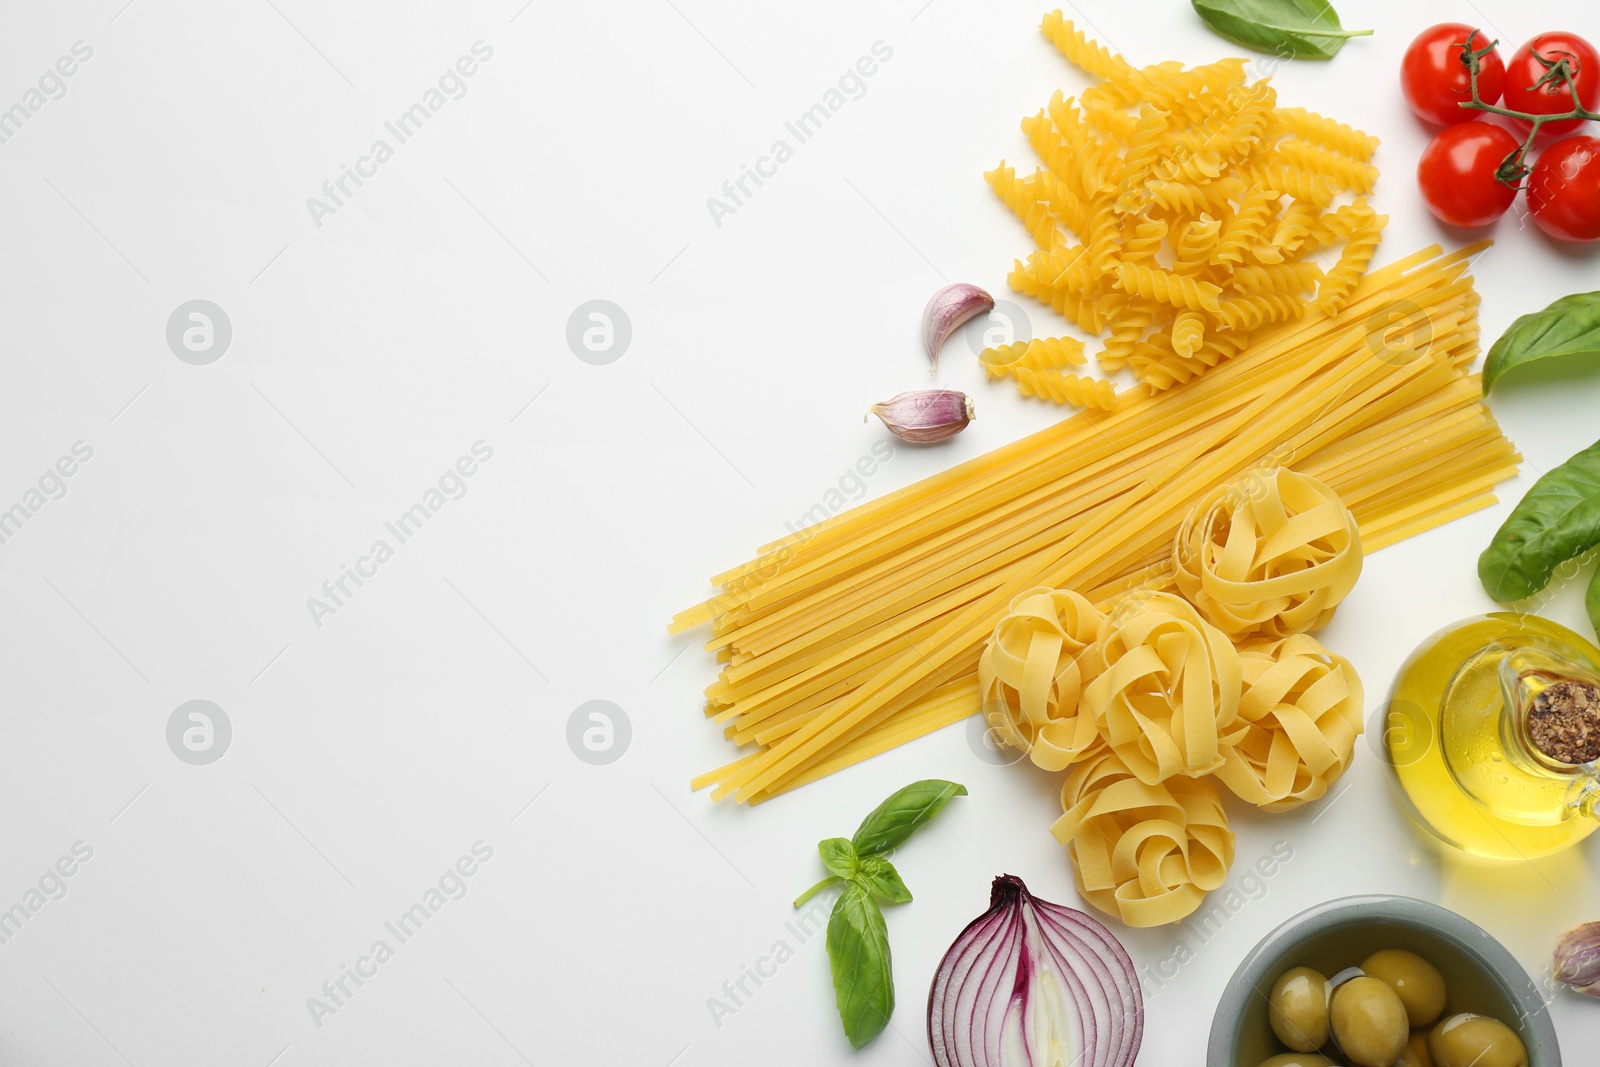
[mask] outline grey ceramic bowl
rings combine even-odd
[[[1257,1067],[1264,1059],[1283,1051],[1270,1030],[1267,999],[1274,982],[1293,966],[1309,966],[1329,975],[1358,964],[1370,953],[1387,947],[1411,950],[1434,964],[1444,974],[1449,994],[1446,1013],[1469,1011],[1497,1018],[1517,1031],[1528,1051],[1530,1067],[1561,1067],[1560,1050],[1548,1010],[1528,974],[1502,945],[1473,923],[1433,903],[1406,897],[1373,895],[1342,898],[1320,904],[1288,920],[1263,938],[1244,959],[1223,991],[1209,1037],[1206,1067]]]

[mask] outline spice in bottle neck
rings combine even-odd
[[[1542,687],[1527,710],[1526,727],[1528,741],[1549,759],[1568,765],[1588,764],[1600,758],[1600,689],[1587,682],[1563,679]]]

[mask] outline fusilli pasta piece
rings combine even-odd
[[[1117,281],[1126,292],[1188,310],[1217,312],[1219,306],[1220,288],[1214,284],[1145,265],[1123,263],[1117,269]]]
[[[1068,374],[1052,370],[1037,370],[1019,366],[1012,375],[1017,381],[1019,391],[1025,396],[1049,400],[1058,404],[1066,403],[1082,408],[1110,409],[1115,398],[1113,383],[1092,377]]]
[[[1197,311],[1184,311],[1177,316],[1173,324],[1171,332],[1173,348],[1176,354],[1185,358],[1194,356],[1202,344],[1205,332],[1205,318]]]
[[[1287,133],[1340,153],[1362,162],[1369,162],[1380,143],[1378,138],[1331,119],[1299,107],[1278,108],[1273,116],[1273,128],[1281,133]]]
[[[1336,264],[1328,273],[1319,289],[1316,301],[1317,308],[1331,315],[1344,306],[1355,286],[1360,280],[1377,249],[1387,217],[1377,215],[1367,208],[1364,200],[1358,199],[1355,206],[1366,209],[1364,215],[1355,225],[1341,252]]]

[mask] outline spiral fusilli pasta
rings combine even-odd
[[[1370,188],[1377,172],[1369,164],[1376,140],[1302,109],[1281,108],[1268,78],[1248,83],[1246,62],[1232,58],[1187,69],[1170,62],[1138,68],[1087,37],[1058,11],[1044,16],[1040,30],[1064,56],[1098,79],[1074,99],[1055,91],[1044,108],[1022,120],[1022,129],[1043,166],[1022,176],[1004,162],[985,177],[1037,246],[1007,277],[1012,288],[1047,305],[1088,333],[1111,332],[1097,358],[1107,373],[1127,368],[1149,389],[1166,389],[1189,381],[1248,346],[1253,338],[1314,308],[1340,308],[1371,261],[1384,220],[1363,203],[1341,202]],[[1097,402],[1106,390],[1071,385],[1039,368],[1028,386],[1035,395]],[[1337,253],[1337,264],[1323,276],[1311,256]]]
[[[1319,309],[1330,314],[1340,309],[1364,274],[1377,248],[1386,216],[1377,215],[1366,206],[1364,200],[1358,200],[1354,205],[1360,212],[1336,264],[1328,273],[1318,292],[1316,303]]]
[[[1016,379],[1019,392],[1024,396],[1049,400],[1059,404],[1064,403],[1083,408],[1110,409],[1115,397],[1113,384],[1103,379],[1067,374],[1052,370],[1037,370],[1026,367],[1018,367],[1010,375]]]
[[[1216,316],[1226,327],[1236,330],[1250,330],[1267,323],[1289,321],[1302,315],[1306,305],[1300,298],[1283,293],[1246,293],[1220,303]]]
[[[1172,326],[1171,335],[1174,352],[1180,356],[1192,358],[1202,345],[1205,332],[1205,319],[1199,312],[1185,311],[1177,315]]]
[[[1362,162],[1369,162],[1379,145],[1379,139],[1331,119],[1298,107],[1278,108],[1273,117],[1273,126],[1276,130],[1340,153]]]
[[[1217,311],[1220,288],[1213,284],[1158,268],[1136,264],[1122,263],[1117,270],[1117,280],[1123,289],[1132,294],[1194,311]]]
[[[1181,274],[1192,275],[1198,273],[1209,264],[1210,258],[1221,233],[1221,220],[1202,213],[1198,218],[1184,225],[1180,231],[1174,244],[1174,271]]]
[[[987,348],[979,355],[980,362],[990,380],[1008,376],[1014,377],[1021,368],[1037,371],[1082,364],[1086,361],[1083,354],[1084,344],[1071,336],[1054,338],[1038,338],[1028,341]]]
[[[1058,10],[1046,14],[1041,21],[1041,31],[1067,60],[1095,77],[1115,82],[1126,82],[1136,73],[1130,65],[1119,56],[1088,38],[1063,17]]]
[[[1096,357],[1098,363],[1106,372],[1115,372],[1127,364],[1129,356],[1155,320],[1156,316],[1156,305],[1152,302],[1122,294],[1123,301],[1111,321],[1109,336],[1103,349]]]
[[[1063,814],[1051,828],[1052,834],[1069,852],[1078,889],[1087,903],[1135,928],[1175,923],[1195,912],[1207,893],[1222,886],[1234,856],[1235,840],[1215,787],[1202,779],[1176,778],[1154,786],[1139,781],[1114,753],[1100,753],[1076,764],[1062,787]]]
[[[1235,268],[1231,274],[1231,282],[1245,294],[1281,294],[1297,297],[1306,292],[1315,290],[1323,275],[1321,267],[1312,260],[1265,265],[1247,265]]]

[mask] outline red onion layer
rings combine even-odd
[[[1035,898],[1017,876],[1003,875],[993,881],[990,908],[962,931],[945,955],[935,975],[929,998],[929,1040],[937,1067],[1132,1067],[1142,1041],[1144,1005],[1132,960],[1117,939],[1098,921],[1082,912]]]

